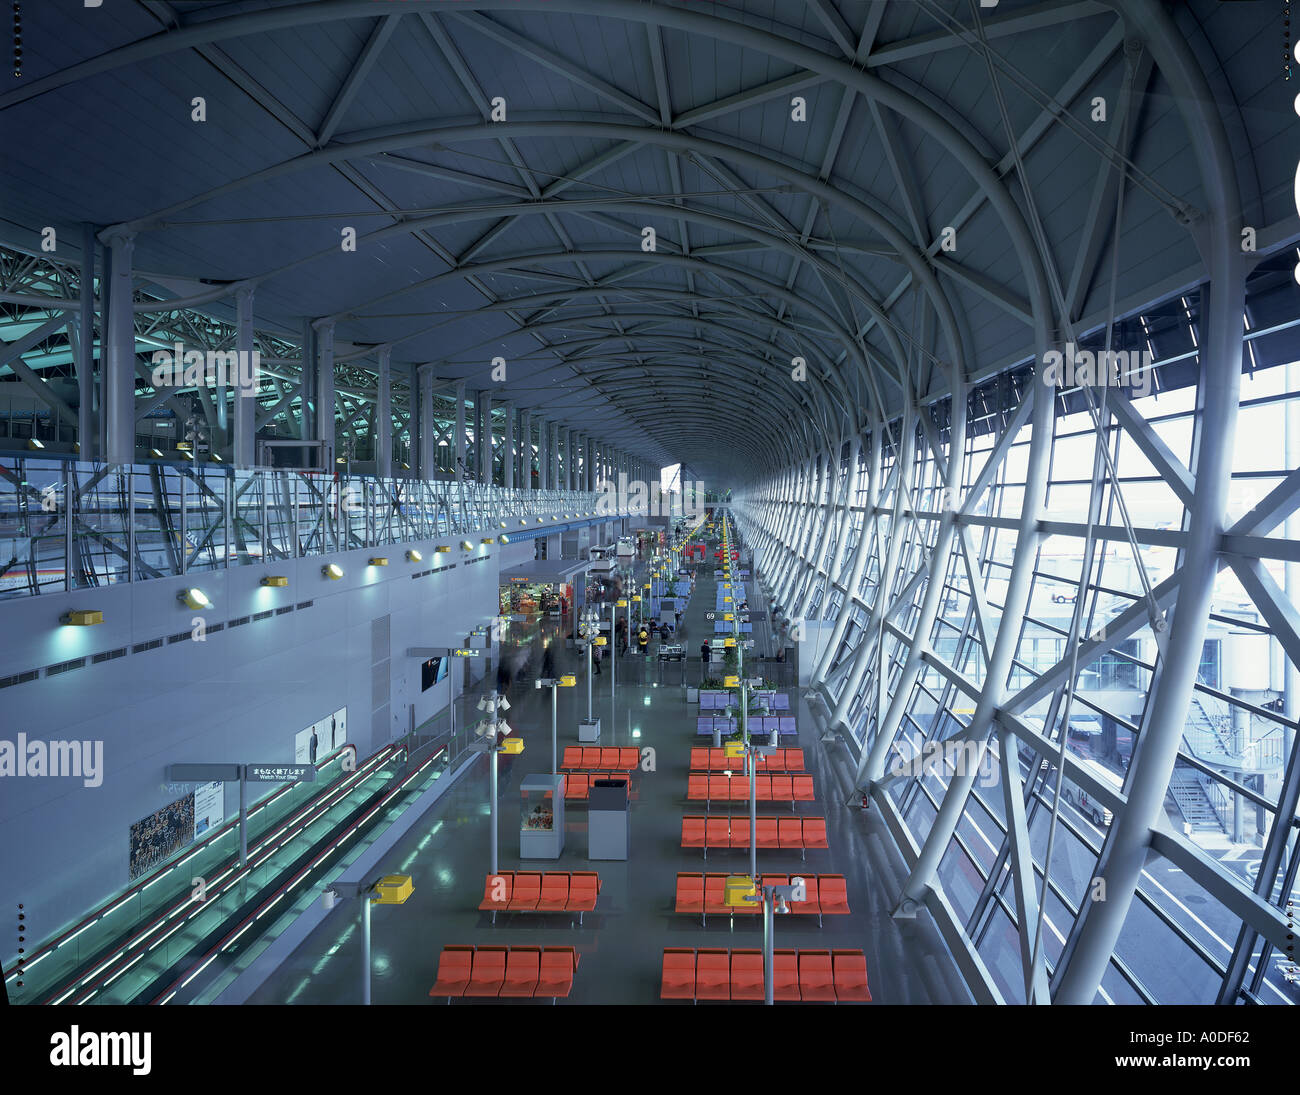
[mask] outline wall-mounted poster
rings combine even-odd
[[[195,833],[195,794],[191,792],[132,825],[130,829],[129,876],[132,881],[149,872],[161,864],[175,852],[193,842]]]
[[[195,841],[204,838],[220,827],[224,820],[224,784],[218,780],[210,783],[201,784],[194,790],[194,835]]]
[[[295,764],[317,764],[346,744],[346,706],[300,732],[295,736]]]

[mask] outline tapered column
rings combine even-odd
[[[525,490],[533,490],[534,486],[532,475],[533,457],[533,448],[532,435],[533,431],[531,411],[526,410],[521,412],[520,421],[520,487]]]
[[[454,471],[455,479],[458,483],[463,481],[467,470],[465,466],[466,446],[466,382],[462,380],[456,382],[454,391],[455,405],[455,429],[454,450],[455,456]]]
[[[479,391],[476,395],[476,451],[478,459],[478,476],[481,483],[491,484],[493,479],[492,395],[487,391]]]
[[[110,269],[106,281],[107,312],[103,376],[105,413],[104,424],[104,456],[109,463],[133,463],[135,458],[135,394],[136,368],[132,285],[133,281],[132,263],[135,238],[133,234],[115,234],[107,240]]]
[[[547,471],[549,464],[549,423],[539,416],[537,420],[537,486],[539,490],[548,490]]]
[[[502,443],[502,485],[508,489],[513,489],[515,485],[515,408],[513,402],[507,402],[503,405],[504,413],[504,421]]]
[[[255,379],[251,391],[238,387],[234,395],[234,412],[233,433],[231,438],[233,466],[242,469],[252,468],[256,461],[256,445],[257,383]],[[251,362],[254,349],[253,316],[253,289],[244,288],[237,291],[236,297],[237,327],[237,341],[236,346],[241,362]]]
[[[334,343],[335,321],[330,319],[315,322],[316,340],[316,373],[314,383],[314,440],[322,442],[322,460],[324,470],[332,472],[334,468],[335,427],[335,412]]]
[[[437,466],[436,462],[437,434],[434,419],[433,409],[434,381],[432,364],[420,365],[417,371],[418,400],[417,431],[417,465],[420,478],[431,479],[435,477]]]

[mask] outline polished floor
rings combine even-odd
[[[652,683],[620,683],[611,695],[610,665],[594,681],[594,710],[603,720],[601,745],[653,746],[657,770],[634,774],[630,857],[626,862],[588,861],[586,807],[571,803],[566,814],[566,850],[558,862],[518,859],[519,781],[528,774],[550,770],[550,694],[521,689],[508,720],[526,740],[525,754],[501,760],[499,795],[500,870],[598,870],[603,884],[595,913],[587,913],[581,926],[567,914],[500,914],[495,925],[477,909],[489,867],[488,760],[480,760],[441,800],[384,863],[384,871],[413,875],[414,896],[402,906],[373,906],[373,1003],[436,1003],[427,997],[444,944],[544,944],[576,946],[581,958],[568,1004],[651,1004],[659,1001],[662,949],[668,946],[761,948],[761,917],[711,918],[705,928],[698,917],[673,912],[677,872],[748,871],[747,851],[711,851],[706,864],[700,852],[680,849],[680,817],[706,811],[685,799],[690,747],[708,742],[695,736],[695,705],[685,703],[680,663],[667,663],[661,687],[656,666],[642,673],[630,654],[621,682],[644,678]],[[777,947],[851,947],[865,950],[873,1001],[886,1004],[965,1003],[971,999],[943,943],[928,919],[892,920],[890,895],[898,893],[903,863],[877,815],[846,805],[852,786],[852,766],[844,744],[822,745],[812,711],[790,688],[791,704],[799,712],[800,742],[817,791],[817,804],[801,804],[801,813],[825,814],[831,851],[758,853],[760,873],[843,873],[853,914],[833,917],[784,916],[776,921]],[[324,923],[249,1001],[255,1003],[351,1003],[360,1001],[361,951],[359,916],[335,914]],[[557,672],[578,671],[578,688],[559,690],[559,747],[576,744],[576,723],[587,712],[584,668],[568,653],[558,659]],[[684,623],[692,646],[713,630],[704,613],[714,607],[713,569],[702,567]],[[480,1006],[497,1001],[464,1001],[453,1006]],[[698,657],[686,672],[698,680]],[[790,808],[777,806],[759,812],[780,814]]]

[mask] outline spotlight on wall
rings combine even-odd
[[[503,533],[498,537],[500,544],[507,544],[510,542],[508,536]]]
[[[544,523],[544,519],[542,516],[538,516],[537,519],[537,523]]]
[[[44,444],[38,439],[33,437],[28,440],[28,448],[31,450],[44,450],[45,448]]]
[[[369,566],[379,566],[384,567],[388,566],[388,557],[373,557],[369,559]]]
[[[322,567],[322,572],[323,576],[331,580],[337,580],[344,576],[344,571],[342,567],[335,563],[330,563]]]
[[[471,542],[467,540],[463,540],[460,545],[463,550],[468,551],[472,550],[473,546]]]
[[[440,545],[435,547],[435,553],[449,553],[451,549],[449,545]]]
[[[507,524],[504,520],[499,522],[499,526],[502,530],[503,529],[507,528]]]
[[[481,544],[486,545],[490,545],[495,543],[496,541],[494,537],[486,537],[481,539]]]
[[[419,562],[422,560],[422,556],[421,552],[415,549],[411,549],[406,552],[406,559],[412,562]]]
[[[151,456],[155,458],[161,459],[164,455],[162,451],[155,447],[151,447],[149,451]]]
[[[280,588],[288,586],[288,578],[285,576],[267,576],[262,578],[260,584],[265,587],[275,587]]]
[[[102,612],[95,610],[72,610],[60,617],[60,624],[75,626],[91,626],[103,623]]]
[[[211,602],[201,589],[194,587],[178,591],[178,599],[191,609],[203,609],[211,607]]]

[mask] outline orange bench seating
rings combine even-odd
[[[663,953],[661,999],[680,1000],[762,1001],[764,997],[763,956],[760,950],[666,948]],[[832,950],[775,950],[773,958],[773,1001],[836,1002],[870,1002],[865,956],[861,950],[836,949]]]
[[[484,896],[478,907],[480,911],[491,911],[493,923],[498,912],[547,913],[552,912],[578,912],[581,925],[583,913],[594,910],[601,883],[597,872],[528,872],[503,871],[485,876]],[[498,878],[502,884],[495,885]]]
[[[580,747],[571,746],[565,748],[561,765],[562,769],[577,771],[611,771],[627,772],[634,771],[640,764],[640,750],[635,747]]]
[[[825,817],[799,816],[790,818],[758,816],[756,820],[756,844],[759,849],[801,850],[801,858],[806,859],[806,849],[828,849]],[[709,848],[748,848],[750,841],[750,818],[743,815],[687,816],[682,819],[681,847],[686,848],[702,848],[706,859]]]
[[[726,758],[724,749],[708,747],[692,747],[690,755],[690,769],[696,772],[715,772],[728,771],[744,773],[744,759]],[[804,771],[804,754],[802,748],[783,748],[769,755],[757,757],[757,771],[795,773]]]
[[[717,802],[735,802],[748,801],[750,797],[750,781],[741,771],[730,776],[693,772],[688,775],[687,800],[692,801]],[[754,777],[756,800],[765,802],[790,801],[792,806],[799,801],[815,802],[812,775],[805,773],[783,775],[761,774]]]
[[[707,914],[728,915],[760,912],[762,906],[756,902],[738,907],[726,906],[723,894],[726,874],[705,874],[677,873],[675,912],[679,914],[699,914],[707,927]],[[821,927],[823,914],[846,915],[850,913],[845,876],[835,875],[801,875],[805,880],[806,900],[802,902],[788,902],[790,914],[817,915]],[[763,874],[762,879],[765,884],[789,885],[791,876]]]
[[[551,997],[553,1004],[560,997],[569,997],[579,957],[575,948],[558,946],[487,946],[451,945],[443,948],[440,956],[437,979],[430,991],[429,996],[446,996],[449,1000],[460,997],[534,998]]]
[[[591,787],[594,781],[602,779],[613,778],[627,779],[629,774],[625,771],[603,771],[601,772],[568,772],[564,774],[564,796],[566,801],[588,801]]]

